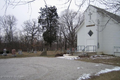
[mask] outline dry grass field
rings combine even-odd
[[[63,53],[60,51],[47,51],[47,55],[50,56],[55,56],[57,54]]]
[[[36,53],[34,53],[22,52],[22,54],[20,54],[16,53],[16,57],[15,58],[30,57],[35,57],[40,56],[41,52],[40,51]],[[4,56],[0,55],[0,59],[1,59],[14,58],[11,53],[7,54],[7,56]]]
[[[103,74],[102,74],[99,76],[93,76],[89,79],[87,80],[120,80],[120,71],[114,71],[112,72],[107,73]]]
[[[15,58],[16,58],[29,57],[40,57],[40,56],[42,52],[41,51],[37,51],[37,53],[34,53],[22,52],[22,54],[20,54],[16,53],[16,57]],[[43,56],[46,57],[53,57],[57,54],[62,52],[59,51],[47,51],[47,56]],[[0,59],[1,59],[14,58],[12,55],[13,54],[7,54],[7,56],[4,56],[0,55]]]
[[[82,61],[89,62],[97,63],[101,63],[111,65],[120,66],[120,57],[115,57],[111,58],[107,59],[108,58],[104,59],[96,59],[86,58],[82,58],[78,60]]]
[[[109,56],[105,58],[84,58],[78,59],[81,61],[90,62],[95,63],[99,63],[111,65],[120,66],[120,57]],[[112,71],[114,72],[104,73],[106,74],[101,74],[98,76],[91,76],[91,78],[87,80],[120,80],[120,74],[119,76],[120,72],[120,71]],[[109,57],[111,58],[108,58]]]

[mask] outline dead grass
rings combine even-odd
[[[40,56],[42,52],[40,51],[36,52],[38,53],[32,53],[24,52],[23,51],[21,55],[17,53],[16,52],[16,57],[13,57],[12,54],[7,54],[9,55],[5,56],[0,55],[0,59],[4,59],[13,58],[17,58],[30,57],[42,57]],[[55,57],[56,54],[61,53],[60,51],[47,51],[47,55],[45,56],[41,56],[44,57]]]
[[[87,80],[120,80],[120,71],[114,71],[112,72],[107,73],[103,74],[102,74],[99,76],[93,76],[89,79]]]
[[[108,58],[100,59],[94,58],[96,59],[92,58],[82,58],[78,60],[88,62],[97,63],[101,63],[111,65],[120,66],[120,57],[115,57],[111,56],[114,58]],[[120,80],[120,74],[119,76],[120,72],[120,71],[112,71],[114,72],[104,73],[106,74],[101,74],[98,76],[91,76],[91,78],[86,80]],[[108,55],[108,57],[109,57],[109,56]]]
[[[47,55],[51,55],[49,56],[55,55],[61,53],[61,51],[47,51]]]
[[[12,54],[7,54],[9,55],[5,56],[0,55],[0,59],[15,58],[19,58],[26,57],[35,57],[40,56],[41,52],[39,51],[36,53],[32,53],[24,52],[23,51],[21,55],[17,53],[16,52],[16,57],[13,57]]]
[[[78,59],[81,61],[90,62],[97,63],[101,63],[111,65],[120,66],[120,57],[113,57],[115,58],[103,59],[96,59],[86,58]]]

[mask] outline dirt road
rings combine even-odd
[[[114,67],[115,66],[101,64],[91,63],[83,62],[74,60],[70,60],[54,58],[38,57],[32,57],[28,58],[20,58],[4,59],[0,59],[0,80],[77,80],[81,75],[86,74],[94,74],[100,71],[100,70],[104,70],[104,69],[108,68],[110,69]]]

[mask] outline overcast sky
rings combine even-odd
[[[14,15],[17,19],[17,23],[16,27],[20,29],[22,29],[21,25],[23,25],[23,22],[27,20],[36,19],[38,19],[39,13],[37,13],[41,11],[39,10],[41,7],[45,7],[45,5],[44,0],[36,0],[33,2],[29,4],[23,5],[11,6],[10,4],[8,7],[6,12],[5,10],[6,6],[5,4],[5,0],[0,0],[0,16],[9,15]],[[57,7],[57,11],[60,16],[60,13],[64,10],[68,8],[68,4],[65,5],[64,3],[66,3],[64,2],[68,0],[46,0],[47,5],[50,6],[55,6]],[[75,1],[79,1],[77,2],[76,3],[78,4],[82,3],[80,2],[81,0],[72,0],[72,2],[70,6],[70,9],[75,10],[75,11],[79,9],[78,8],[75,4],[75,2]],[[88,4],[84,4],[84,5],[81,9],[80,11],[82,12],[86,9],[87,5]],[[94,3],[92,4],[99,6],[97,7],[101,7],[101,5],[96,4],[98,3]],[[25,1],[25,0],[9,0],[12,1]],[[27,0],[26,1],[30,1],[31,0]]]
[[[37,0],[33,2],[30,4],[23,5],[19,5],[14,7],[15,6],[11,6],[9,5],[6,12],[5,11],[5,5],[6,7],[5,2],[4,0],[0,0],[0,16],[9,15],[14,15],[17,19],[17,28],[22,29],[20,28],[24,21],[31,19],[37,19],[39,15],[40,10],[38,10],[42,7],[46,7],[45,6],[44,0]],[[51,5],[52,6],[56,6],[58,10],[58,14],[60,14],[61,11],[65,10],[68,6],[69,5],[64,5],[64,2],[66,1],[62,0],[46,0],[47,5],[50,6]],[[77,10],[77,5],[76,7],[73,1],[72,4],[70,8],[76,10]],[[18,0],[14,0],[16,1]]]

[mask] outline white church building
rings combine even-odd
[[[84,15],[84,19],[81,24],[76,30],[77,36],[77,51],[80,52],[83,50],[87,52],[94,52],[108,54],[113,55],[120,56],[120,16],[118,16],[103,9],[93,6],[94,5],[89,5],[87,9],[85,10]]]

